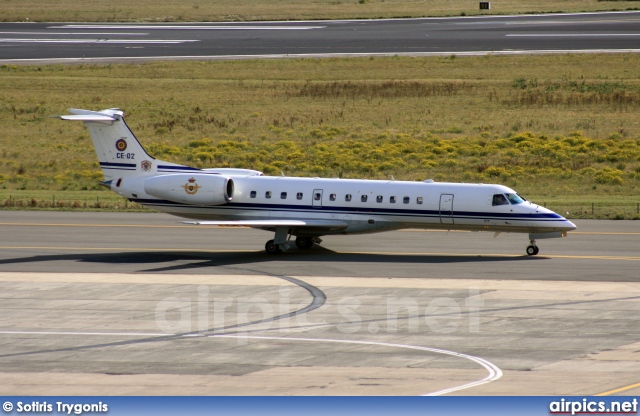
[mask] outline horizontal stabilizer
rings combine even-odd
[[[97,111],[87,110],[83,109],[69,108],[69,112],[74,115],[116,115],[123,116],[124,112],[117,108],[113,108]]]
[[[94,121],[95,122],[112,122],[116,120],[115,118],[105,115],[66,115],[64,116],[58,116],[63,120],[87,121],[88,122]]]
[[[348,228],[348,223],[343,221],[323,220],[311,220],[275,219],[273,220],[249,220],[227,221],[184,221],[183,224],[202,225],[209,225],[233,227],[271,228],[275,227],[308,228],[330,230],[340,230]]]
[[[59,118],[63,120],[70,120],[88,122],[104,122],[111,123],[115,121],[124,114],[121,110],[114,108],[97,111],[70,108],[69,111],[72,115],[66,115],[56,116],[53,118]]]

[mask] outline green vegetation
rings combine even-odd
[[[509,14],[625,10],[639,10],[638,1],[560,0],[491,0],[491,10],[479,10],[479,2],[475,0],[271,0],[267,1],[249,0],[192,0],[185,2],[170,0],[139,0],[134,2],[126,0],[112,0],[108,2],[93,0],[59,0],[48,2],[37,0],[0,0],[1,21],[61,22],[181,22],[283,20],[306,20],[329,19],[421,17],[426,16],[462,16],[486,14]]]
[[[88,133],[80,123],[62,122],[45,116],[66,113],[68,107],[95,109],[118,107],[125,109],[129,125],[150,153],[165,160],[201,167],[241,167],[261,170],[268,174],[357,178],[388,178],[392,175],[397,179],[504,183],[535,201],[576,216],[637,218],[640,176],[640,55],[598,55],[450,57],[259,60],[219,62],[162,62],[140,65],[0,66],[0,121],[3,127],[0,144],[0,203],[9,208],[19,193],[23,206],[59,206],[91,209],[95,195],[110,195],[97,184],[102,177]],[[90,199],[67,195],[71,191],[95,192]],[[114,194],[119,210],[125,203]],[[597,208],[606,202],[611,206],[607,211]]]
[[[131,202],[109,191],[66,191],[62,192],[56,191],[20,191],[14,190],[10,191],[4,190],[0,192],[0,205],[1,209],[12,210],[10,209],[23,210],[27,209],[34,210],[40,209],[45,210],[80,210],[84,211],[91,210],[114,211],[144,211],[146,208]]]

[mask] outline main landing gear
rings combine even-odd
[[[266,242],[265,247],[265,251],[269,254],[277,254],[289,249],[291,245],[290,241],[291,235],[288,228],[282,227],[276,227],[275,238]],[[302,236],[298,236],[295,240],[295,245],[300,249],[308,249],[312,248],[314,244],[319,244],[323,241],[318,237]]]
[[[320,244],[322,240],[316,237],[297,237],[295,241],[295,245],[300,249],[307,250],[311,248],[316,244]],[[282,244],[275,244],[274,240],[268,240],[265,245],[265,251],[269,254],[277,254],[282,252],[288,250],[289,246],[289,242]]]
[[[539,253],[539,249],[536,244],[536,240],[530,240],[530,244],[531,245],[527,246],[526,251],[527,255],[532,256],[536,255]]]
[[[301,249],[308,249],[312,248],[314,244],[318,244],[322,241],[320,238],[314,237],[310,237],[298,236],[295,241],[296,246]]]

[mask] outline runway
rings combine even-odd
[[[595,13],[405,19],[286,22],[265,22],[154,24],[0,23],[0,64],[21,63],[39,64],[85,62],[136,62],[152,60],[186,60],[275,58],[298,57],[387,56],[398,55],[427,56],[546,53],[637,52],[640,35],[640,12],[606,12]]]
[[[326,236],[321,246],[308,251],[291,250],[280,256],[267,256],[261,248],[270,235],[256,230],[185,226],[164,214],[38,212],[0,211],[0,297],[0,393],[6,395],[202,394],[211,395],[397,395],[450,394],[497,395],[640,394],[640,272],[640,222],[575,220],[579,229],[567,238],[540,241],[540,255],[525,257],[526,236],[409,230],[362,236]]]

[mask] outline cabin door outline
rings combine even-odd
[[[454,224],[453,210],[453,206],[454,194],[441,194],[440,199],[439,211],[440,217],[440,222],[443,224]]]
[[[317,208],[322,208],[323,190],[321,189],[315,189],[313,190],[312,199],[312,207]]]

